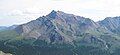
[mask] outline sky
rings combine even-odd
[[[120,16],[120,0],[0,0],[0,26],[9,26],[18,24],[22,24],[30,21],[33,20],[37,19],[39,17],[44,15],[44,16],[48,14],[53,10],[59,11],[63,11],[63,12],[72,14],[81,16],[92,19],[92,20],[97,21],[105,19],[105,17],[111,17]]]

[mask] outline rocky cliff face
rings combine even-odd
[[[105,39],[103,39],[107,36],[112,36],[109,38],[115,39],[119,38],[117,37],[119,36],[113,33],[119,33],[119,29],[118,28],[120,27],[120,23],[119,22],[120,18],[118,17],[110,18],[106,18],[105,20],[97,22],[95,22],[92,20],[88,18],[83,17],[74,15],[72,14],[68,14],[61,11],[54,11],[54,10],[49,14],[45,16],[41,17],[40,17],[37,19],[32,21],[25,24],[19,25],[16,29],[15,27],[16,32],[25,37],[31,37],[36,39],[43,40],[49,43],[66,43],[75,44],[75,42],[79,42],[80,43],[89,45],[102,46],[107,48],[108,44],[107,42],[114,43],[117,41],[110,42],[112,41]],[[117,42],[119,42],[118,40]]]
[[[1,52],[3,51],[0,51],[0,55],[12,55],[12,54]]]
[[[68,14],[61,11],[54,11],[54,10],[49,14],[45,16],[41,17],[40,17],[37,19],[25,24],[18,26],[15,30],[20,34],[26,37],[32,37],[38,39],[38,38],[42,40],[46,40],[48,42],[74,42],[72,41],[76,39],[76,37],[78,37],[85,33],[91,33],[88,31],[95,31],[99,26],[98,24],[91,20],[90,19],[79,16],[76,16],[72,14]]]

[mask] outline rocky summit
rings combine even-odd
[[[14,54],[15,55],[120,55],[120,28],[119,30],[120,24],[120,17],[108,17],[101,21],[95,22],[92,20],[91,19],[80,16],[77,16],[72,14],[68,14],[61,11],[55,11],[53,10],[52,12],[45,16],[43,16],[24,24],[13,26],[11,26],[11,28],[0,32],[0,49],[5,52]],[[4,46],[5,48],[2,47]]]
[[[88,18],[85,18],[80,16],[76,16],[72,14],[68,14],[61,11],[54,11],[54,10],[49,14],[45,16],[41,17],[40,17],[37,19],[25,24],[19,26],[15,29],[17,33],[18,33],[23,36],[28,37],[32,37],[38,39],[38,38],[42,40],[44,40],[50,43],[59,43],[57,42],[63,43],[61,42],[66,43],[72,43],[72,42],[80,37],[81,37],[81,35],[86,33],[90,33],[93,34],[89,31],[96,31],[99,26],[98,24]]]

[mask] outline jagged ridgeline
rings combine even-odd
[[[65,13],[61,11],[54,11],[54,9],[51,13],[45,16],[40,17],[37,19],[21,25],[16,25],[9,27],[0,27],[0,50],[6,53],[10,53],[14,55],[120,55],[120,21],[120,17],[108,17],[103,20],[98,22],[94,22],[94,21],[88,18],[83,17]]]

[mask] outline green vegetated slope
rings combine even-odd
[[[96,43],[99,41],[93,41],[95,42],[90,44],[88,43],[83,43],[85,42],[87,42],[82,39],[74,42],[74,44],[64,43],[60,44],[54,43],[56,44],[50,43],[48,43],[45,41],[33,38],[28,38],[20,36],[18,34],[11,30],[6,31],[2,32],[0,34],[1,37],[0,38],[0,50],[4,51],[2,52],[11,53],[17,55],[76,55],[74,54],[79,55],[113,55],[111,54],[115,55],[119,55],[119,50],[120,48],[113,48],[117,46],[113,46],[111,45],[115,43],[109,43],[109,46],[112,46],[111,50],[110,47],[108,49],[104,47],[106,46],[104,46],[102,42],[101,44]],[[83,34],[82,38],[86,37]],[[83,41],[81,44],[80,42],[82,41]],[[85,35],[87,35],[86,33]],[[102,46],[99,46],[100,45]]]
[[[12,53],[18,55],[32,55],[30,54],[35,55],[36,53],[36,55],[41,53],[39,52],[44,50],[45,52],[45,48],[47,50],[46,53],[43,54],[47,54],[47,52],[51,51],[47,49],[47,48],[51,48],[51,50],[53,49],[57,49],[54,47],[55,48],[47,47],[49,45],[43,41],[37,40],[36,41],[33,45],[33,42],[31,42],[36,40],[32,39],[22,38],[21,37],[17,35],[14,31],[10,30],[2,32],[0,34],[1,37],[0,40],[1,38],[0,43],[0,48],[2,51]]]

